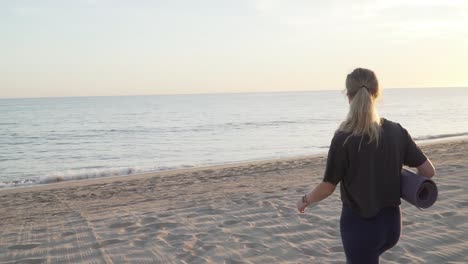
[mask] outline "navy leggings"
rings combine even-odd
[[[343,206],[340,222],[340,228],[343,246],[346,255],[347,263],[352,264],[370,264],[379,263],[379,256],[387,250],[395,246],[399,239],[401,230],[401,214],[399,206],[383,208],[375,217],[369,218],[362,218],[349,207]]]

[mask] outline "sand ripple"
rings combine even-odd
[[[52,185],[20,190],[5,190],[0,192],[0,263],[305,263],[345,263],[339,230],[340,201],[337,193],[316,207],[307,209],[305,214],[299,214],[295,207],[296,200],[322,178],[325,158],[315,157],[216,167],[208,169],[197,169],[134,177],[109,179]],[[400,243],[382,256],[382,263],[467,263],[468,233],[467,209],[468,193],[466,186],[468,179],[468,166],[464,165],[468,145],[467,141],[424,146],[438,168],[437,182],[440,189],[440,199],[431,209],[420,211],[403,202],[403,229]]]

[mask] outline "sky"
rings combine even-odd
[[[0,98],[33,97],[126,95],[200,93],[292,91],[344,89],[345,76],[358,66],[375,70],[382,88],[455,87],[468,87],[468,0],[418,0],[346,1],[330,0],[324,1],[302,0],[169,0],[165,1],[71,0],[14,0],[0,0]]]

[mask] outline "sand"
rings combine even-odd
[[[339,232],[339,216],[341,208],[338,191],[314,208],[307,208],[304,214],[300,214],[295,207],[296,201],[322,179],[326,156],[318,156],[237,164],[141,175],[69,182],[0,191],[0,263],[307,263],[346,263]],[[466,159],[468,152],[468,141],[455,141],[434,143],[422,146],[437,168],[436,182],[439,188],[439,199],[434,206],[422,212],[404,201],[402,205],[403,229],[399,244],[381,256],[381,263],[468,263],[468,166]]]

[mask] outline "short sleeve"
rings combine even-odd
[[[411,167],[417,167],[423,164],[427,159],[427,158],[419,147],[414,141],[406,129],[403,128],[404,138],[405,142],[404,165]]]
[[[336,185],[342,180],[344,175],[346,172],[347,165],[347,161],[346,152],[342,144],[338,143],[335,136],[332,140],[328,154],[325,172],[323,180],[324,182],[328,182]]]

